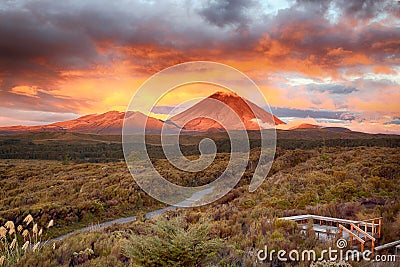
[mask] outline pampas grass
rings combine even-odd
[[[15,234],[15,226],[13,222],[11,221],[7,221],[5,225],[4,225],[8,230],[8,234],[11,236],[14,232]]]
[[[33,219],[32,215],[28,214],[24,220],[22,221],[25,222],[27,226],[33,221]]]
[[[4,226],[0,226],[0,267],[5,266],[12,266],[19,262],[20,259],[31,249],[33,252],[38,253],[43,243],[42,241],[43,233],[43,228],[39,228],[38,224],[34,222],[33,218],[29,213],[23,220],[26,226],[20,225],[16,227],[14,221],[7,221]],[[54,221],[52,219],[48,224],[47,228],[48,228],[54,225]],[[32,227],[30,230],[29,226],[32,222]]]
[[[1,226],[0,229],[0,238],[3,238],[7,233],[7,229],[3,226]]]
[[[28,247],[30,243],[28,242],[30,241],[26,241],[22,247],[22,249],[26,251],[26,250]]]
[[[54,221],[52,220],[50,220],[47,227],[48,228],[52,227],[54,225]]]

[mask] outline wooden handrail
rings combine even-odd
[[[331,222],[343,224],[358,223],[360,223],[360,225],[367,225],[368,227],[372,227],[379,224],[375,223],[374,224],[366,221],[357,221],[344,219],[329,217],[322,216],[309,214],[304,214],[306,215],[299,215],[286,217],[282,217],[281,219],[288,220],[297,221],[301,221],[310,219],[317,220],[322,220],[327,222]]]
[[[383,217],[378,217],[376,218],[369,219],[363,220],[361,221],[364,222],[368,222],[376,220],[380,220],[381,219],[382,221]]]
[[[351,231],[345,227],[343,225],[339,224],[339,228],[343,230],[356,239],[362,244],[366,243],[364,242],[366,241],[362,239]]]
[[[352,223],[351,224],[355,230],[363,234],[370,239],[375,242],[376,239],[375,238],[364,231],[357,226]]]
[[[321,225],[325,224],[328,225],[330,224],[331,226],[340,224],[348,226],[352,226],[352,225],[356,226],[357,231],[362,233],[365,235],[365,239],[369,238],[375,242],[374,236],[377,235],[377,238],[381,238],[381,229],[383,221],[383,217],[379,217],[360,221],[358,221],[336,218],[322,216],[316,215],[307,214],[303,215],[284,217],[280,219],[295,221],[303,225],[307,220],[313,220],[313,225],[315,220]],[[367,234],[368,228],[372,228],[372,235]],[[366,228],[362,231],[360,227]]]

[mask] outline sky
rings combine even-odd
[[[76,118],[81,115],[117,110],[124,111],[137,88],[147,79],[164,68],[183,62],[201,60],[224,63],[245,73],[259,86],[275,115],[290,123],[300,120],[330,126],[344,126],[353,130],[376,133],[400,133],[400,5],[398,1],[349,0],[321,1],[268,1],[262,0],[180,1],[166,0],[162,1],[100,0],[75,1],[30,0],[6,0],[0,3],[0,125],[36,125]],[[175,106],[183,97],[172,92],[159,109],[159,115]],[[185,94],[188,98],[204,96],[204,90],[193,89]]]

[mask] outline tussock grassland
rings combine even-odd
[[[185,266],[249,266],[255,262],[257,250],[267,245],[271,249],[315,248],[318,252],[332,244],[319,241],[311,231],[304,238],[295,223],[275,220],[276,217],[307,213],[351,219],[364,219],[382,216],[384,220],[382,243],[400,239],[400,186],[398,182],[400,177],[400,149],[379,147],[329,148],[324,147],[308,150],[278,150],[270,175],[258,190],[252,193],[247,190],[257,158],[257,150],[253,151],[248,169],[235,189],[215,203],[199,208],[179,210],[167,213],[164,219],[146,220],[141,217],[137,222],[70,236],[56,243],[54,248],[46,245],[39,253],[27,252],[16,266],[66,266],[70,265],[91,266],[133,266],[140,264],[150,266],[179,266],[179,262],[167,257],[167,253],[183,253],[186,248],[178,240],[203,223],[208,222],[204,234],[208,239],[199,241],[198,237],[190,235],[204,245],[192,262],[185,262]],[[139,215],[146,211],[162,206],[143,193],[135,184],[123,163],[86,164],[64,164],[56,161],[35,161],[1,160],[1,196],[0,201],[2,208],[0,216],[3,221],[12,220],[18,224],[29,212],[42,225],[53,218],[57,223],[51,234],[61,233],[70,227],[122,215]],[[183,176],[162,159],[155,161],[159,169],[171,179],[184,185],[212,181],[229,158],[221,153],[212,173],[211,168],[199,174],[187,174]],[[165,246],[153,247],[149,241],[163,235],[166,220],[175,220],[179,223],[173,223],[175,234],[164,236]],[[146,261],[143,254],[151,250],[159,265]],[[139,244],[131,240],[138,235],[145,241]]]

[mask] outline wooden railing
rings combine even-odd
[[[368,232],[369,228],[373,237],[377,236],[377,238],[381,238],[382,217],[359,221],[336,218],[322,216],[307,214],[303,215],[292,216],[280,218],[280,219],[289,220],[295,221],[301,224],[307,224],[309,220],[312,220],[314,224],[316,220],[316,222],[321,225],[329,225],[339,227],[339,224],[348,226],[349,228],[351,223],[355,224],[359,229],[364,228],[363,232]]]
[[[344,231],[349,234],[350,238],[350,246],[354,245],[353,244],[353,237],[361,243],[361,252],[365,251],[364,250],[364,245],[366,241],[361,238],[352,231],[343,226],[344,225],[339,224],[339,229],[342,231]]]
[[[382,237],[381,236],[381,230],[383,217],[379,217],[377,218],[370,219],[361,221],[366,223],[364,224],[365,232],[369,232],[367,231],[367,227],[368,227],[370,222],[372,223],[371,230],[372,236],[375,236],[376,233],[378,238]],[[377,222],[377,223],[374,222],[378,221]]]
[[[367,241],[367,239],[371,240],[371,249],[372,253],[374,251],[375,243],[376,239],[365,231],[361,229],[356,225],[352,223],[350,224],[351,228],[351,230],[353,233],[355,229],[358,234],[357,235],[358,237],[360,233],[365,236],[364,237],[365,241]],[[365,228],[366,230],[368,229],[366,228]],[[350,238],[352,238],[351,236]]]
[[[350,243],[352,246],[353,240],[359,241],[361,245],[361,251],[364,252],[365,243],[371,241],[372,252],[374,252],[375,242],[376,244],[377,238],[381,238],[382,217],[359,221],[328,217],[308,214],[304,214],[306,215],[301,215],[285,217],[279,219],[296,221],[300,224],[305,224],[309,223],[329,226],[338,227],[340,231],[340,235],[342,236],[343,231],[349,234],[350,239]],[[328,231],[323,234],[329,235]],[[363,238],[360,237],[360,233],[361,234]]]

